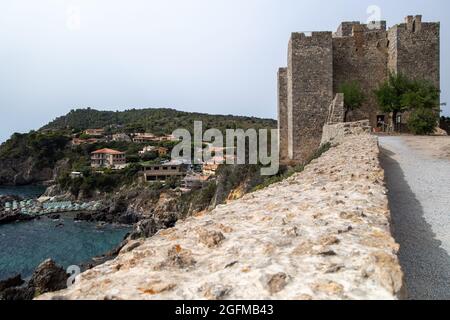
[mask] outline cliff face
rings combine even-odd
[[[41,296],[41,299],[63,298],[72,299],[313,299],[396,299],[403,296],[403,276],[397,257],[398,246],[390,234],[390,216],[384,183],[384,173],[379,164],[377,138],[363,133],[363,135],[345,137],[341,144],[314,161],[301,173],[261,191],[249,194],[240,199],[218,207],[207,214],[199,214],[177,223],[175,227],[160,231],[150,239],[131,242],[123,248],[118,257],[78,276],[75,285],[66,290]]]
[[[28,157],[23,157],[18,159],[14,158],[0,160],[0,185],[23,185],[35,183],[40,183],[55,179],[59,171],[67,167],[69,163],[65,160],[61,160],[56,163],[54,167],[40,167],[36,165],[36,160],[32,156]]]
[[[43,181],[51,179],[52,173],[52,169],[36,170],[31,157],[25,159],[12,159],[0,160],[0,184],[15,185],[20,185],[27,184],[39,181]]]

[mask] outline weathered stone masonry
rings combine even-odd
[[[280,68],[278,72],[278,121],[280,129],[279,136],[279,145],[287,145],[288,141],[288,120],[287,113],[288,115],[287,102],[287,68]],[[287,161],[289,157],[287,148],[282,149],[284,150],[280,150],[280,161],[285,162]]]
[[[422,16],[413,17],[409,15],[406,19],[406,23],[394,26],[388,31],[389,43],[389,70],[404,74],[413,79],[425,79],[431,81],[436,87],[440,88],[440,23],[428,23],[422,22]]]
[[[321,131],[317,136],[315,129],[323,126],[326,120],[328,107],[333,98],[333,75],[332,32],[314,32],[309,38],[302,33],[293,33],[289,42],[288,57],[287,79],[288,137],[288,150],[290,159],[306,159],[309,155],[308,151],[317,146],[320,142]],[[296,146],[305,146],[300,149]]]
[[[347,120],[354,121],[369,119],[371,126],[377,126],[377,116],[384,116],[380,111],[373,92],[387,77],[390,72],[401,73],[413,79],[425,79],[440,87],[440,23],[424,23],[421,16],[408,16],[403,24],[396,25],[388,30],[385,21],[373,22],[368,25],[357,22],[342,22],[336,33],[326,32],[313,32],[311,36],[300,33],[293,33],[289,42],[288,55],[288,64],[286,72],[280,72],[278,76],[279,88],[284,88],[284,83],[287,83],[287,88],[279,91],[279,112],[280,142],[281,162],[288,164],[305,162],[319,145],[323,126],[326,123],[330,105],[343,83],[356,80],[366,94],[366,100],[360,109],[350,113]],[[287,114],[283,112],[286,101],[287,101]],[[385,114],[386,122],[389,117]]]

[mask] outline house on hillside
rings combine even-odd
[[[188,168],[185,164],[169,162],[164,164],[150,165],[144,165],[142,170],[144,181],[150,182],[154,182],[158,181],[162,182],[166,181],[169,177],[177,177],[181,178],[186,176]]]
[[[80,172],[76,171],[72,171],[70,174],[70,178],[73,179],[79,178],[83,178],[83,174]]]
[[[113,141],[122,142],[130,142],[132,141],[130,137],[130,136],[126,135],[128,134],[122,133],[112,134],[112,139]]]
[[[157,147],[153,146],[146,146],[140,151],[139,152],[139,153],[141,156],[147,153],[151,152],[155,152],[157,151]]]
[[[136,133],[133,138],[133,142],[138,143],[142,143],[153,142],[158,141],[157,137],[154,135],[150,133]]]
[[[97,150],[91,153],[91,166],[94,168],[104,168],[121,169],[126,166],[126,158],[125,154],[126,153],[111,149],[103,149]]]
[[[206,163],[202,165],[202,174],[206,176],[214,176],[220,165],[218,164],[210,163]]]
[[[71,143],[73,147],[74,146],[77,146],[87,144],[93,144],[99,142],[99,139],[95,138],[83,139],[77,138],[73,138]]]
[[[199,174],[190,174],[185,177],[182,181],[181,187],[185,189],[193,190],[195,189],[199,189],[203,188],[205,184],[211,176],[207,176]]]
[[[163,147],[159,147],[157,148],[158,154],[160,157],[165,156],[168,154],[169,150],[168,148]]]
[[[161,137],[159,137],[160,142],[161,141],[166,141],[175,142],[181,140],[179,139],[173,135],[165,135]]]
[[[202,165],[202,171],[203,175],[210,176],[214,176],[216,173],[220,165],[225,164],[232,164],[236,163],[236,156],[234,155],[215,155],[207,161],[205,161]]]
[[[147,153],[151,152],[155,152],[159,154],[157,155],[160,157],[166,156],[168,154],[169,150],[168,148],[162,147],[150,146],[146,146],[138,153],[142,156]]]
[[[105,132],[105,130],[103,129],[88,129],[84,131],[84,134],[90,136],[96,137],[100,137],[104,136]]]

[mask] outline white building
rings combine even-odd
[[[123,133],[112,134],[112,140],[115,141],[125,142],[129,142],[133,141],[131,139],[127,134]]]
[[[147,146],[145,147],[140,151],[139,152],[140,155],[144,155],[146,153],[150,152],[157,151],[157,147],[153,146]]]

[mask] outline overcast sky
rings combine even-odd
[[[286,64],[287,42],[292,31],[334,31],[340,22],[346,20],[366,21],[378,11],[368,9],[373,4],[381,9],[381,19],[387,20],[389,26],[402,21],[405,15],[423,14],[425,21],[441,21],[441,55],[442,101],[449,101],[449,38],[450,2],[446,0],[401,0],[391,1],[333,0],[327,1],[309,0],[61,0],[0,0],[0,142],[15,132],[23,132],[38,128],[57,116],[65,114],[72,108],[89,107],[106,110],[121,110],[134,107],[171,107],[179,110],[276,118],[276,72],[278,67]],[[445,113],[450,116],[450,108],[446,107]]]

